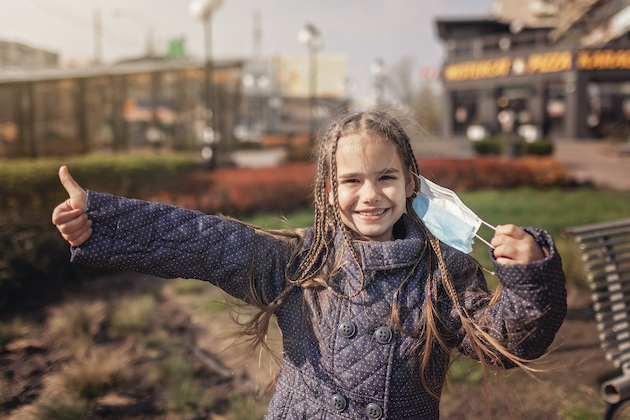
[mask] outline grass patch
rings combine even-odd
[[[204,412],[212,406],[213,400],[210,396],[205,394],[200,386],[195,382],[193,368],[189,362],[180,354],[172,354],[161,362],[157,368],[157,381],[164,386],[165,403],[169,412],[178,413]]]
[[[456,383],[477,384],[483,382],[483,370],[479,362],[465,357],[460,357],[454,361],[450,368],[449,372],[453,382]]]
[[[230,420],[242,420],[259,419],[263,418],[270,400],[270,397],[261,398],[257,398],[253,395],[249,394],[237,395],[229,400],[229,416]]]
[[[0,349],[15,340],[23,337],[27,335],[31,330],[32,332],[33,327],[22,320],[22,319],[18,317],[6,322],[0,322]]]
[[[522,226],[536,226],[547,230],[555,237],[559,237],[564,229],[591,223],[602,222],[626,217],[630,217],[630,194],[606,192],[585,188],[573,190],[552,189],[548,190],[537,190],[529,188],[521,188],[512,190],[494,190],[471,192],[464,192],[458,194],[464,203],[472,209],[476,214],[487,222],[493,225],[511,223]]]
[[[92,401],[103,396],[118,386],[123,379],[123,372],[126,365],[130,362],[130,358],[118,352],[109,352],[103,349],[93,349],[90,354],[68,365],[57,375],[51,379],[54,383],[58,383],[58,388],[63,390],[63,394],[77,396],[83,400]]]
[[[207,283],[194,279],[174,279],[173,289],[176,294],[184,294],[201,293],[207,285]]]
[[[5,378],[4,373],[0,373],[0,408],[8,401],[13,397],[13,393],[9,381]]]
[[[282,229],[301,228],[311,226],[314,224],[314,215],[313,210],[309,208],[285,216],[276,214],[264,213],[258,214],[242,220],[246,222],[263,228],[272,229]]]
[[[52,398],[41,401],[36,404],[31,412],[32,417],[28,416],[30,419],[37,420],[87,420],[95,418],[92,414],[89,406],[86,402],[75,399],[67,395],[59,395]]]
[[[564,409],[562,414],[564,419],[569,420],[600,420],[602,416],[602,413],[592,411],[588,409],[577,407],[571,407],[573,408]]]
[[[155,317],[156,301],[152,295],[144,295],[136,297],[125,297],[118,301],[114,306],[111,316],[110,324],[112,336],[116,337],[131,334],[131,333],[148,332],[154,329],[156,321]]]

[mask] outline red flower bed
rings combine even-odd
[[[274,167],[255,169],[244,169],[232,168],[213,171],[198,171],[190,175],[176,193],[163,193],[153,199],[212,214],[221,213],[229,215],[240,216],[260,212],[289,212],[306,207],[311,204],[316,167],[313,163],[289,163]],[[541,188],[565,185],[567,180],[565,168],[557,161],[551,158],[534,157],[516,160],[483,157],[472,159],[425,159],[419,161],[420,174],[441,185],[456,191],[497,188],[512,188],[522,186]]]
[[[260,212],[290,212],[309,206],[312,201],[312,193],[316,168],[313,163],[289,163],[273,167],[254,169],[225,168],[214,171],[198,171],[192,174],[185,180],[183,188],[176,193],[163,193],[154,199],[180,206],[199,210],[209,214],[220,213],[239,216]]]
[[[567,180],[566,170],[562,164],[552,158],[530,157],[517,160],[509,160],[498,158],[483,157],[472,159],[433,159],[419,160],[420,174],[442,186],[458,191],[497,188],[511,188],[523,186],[528,186],[536,188],[545,188],[565,185]]]

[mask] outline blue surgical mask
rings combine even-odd
[[[431,233],[441,241],[465,253],[470,253],[476,236],[491,248],[493,247],[477,234],[482,223],[494,229],[496,228],[482,220],[464,204],[453,191],[438,185],[418,175],[413,174],[420,180],[420,190],[413,202],[413,209]]]

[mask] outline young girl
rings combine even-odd
[[[347,114],[332,125],[321,141],[315,192],[315,227],[291,232],[270,232],[224,218],[160,204],[126,199],[83,190],[62,166],[59,178],[71,197],[53,211],[53,222],[72,247],[72,261],[95,266],[134,270],[167,278],[180,277],[207,280],[260,310],[245,326],[244,334],[251,334],[256,344],[263,345],[269,318],[275,314],[284,339],[280,374],[265,419],[438,419],[439,398],[453,348],[487,364],[510,368],[542,355],[551,343],[566,313],[566,294],[560,257],[549,234],[543,230],[505,225],[496,228],[491,256],[502,286],[496,293],[489,291],[476,260],[438,241],[425,227],[411,206],[418,189],[418,167],[407,136],[399,122],[384,112]]]

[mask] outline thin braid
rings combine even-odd
[[[339,130],[332,144],[330,164],[331,176],[331,189],[333,193],[333,212],[335,221],[335,225],[341,229],[344,244],[349,250],[359,270],[361,277],[361,283],[358,289],[351,294],[347,295],[342,294],[329,287],[329,290],[336,296],[344,298],[351,298],[356,296],[363,290],[365,283],[365,276],[356,250],[352,244],[352,241],[349,230],[345,226],[342,221],[338,200],[338,183],[337,172],[336,155],[339,139],[341,135],[341,130]]]
[[[314,235],[313,242],[309,248],[305,257],[300,264],[296,272],[298,277],[293,279],[287,274],[287,279],[292,283],[301,283],[307,280],[309,276],[313,274],[312,270],[322,251],[327,248],[326,244],[329,239],[327,234],[329,228],[326,222],[326,180],[328,173],[326,165],[326,155],[325,148],[323,145],[320,150],[318,161],[317,175],[314,192],[314,205],[315,209],[314,226]],[[333,124],[326,135],[327,137],[338,128],[338,124]]]

